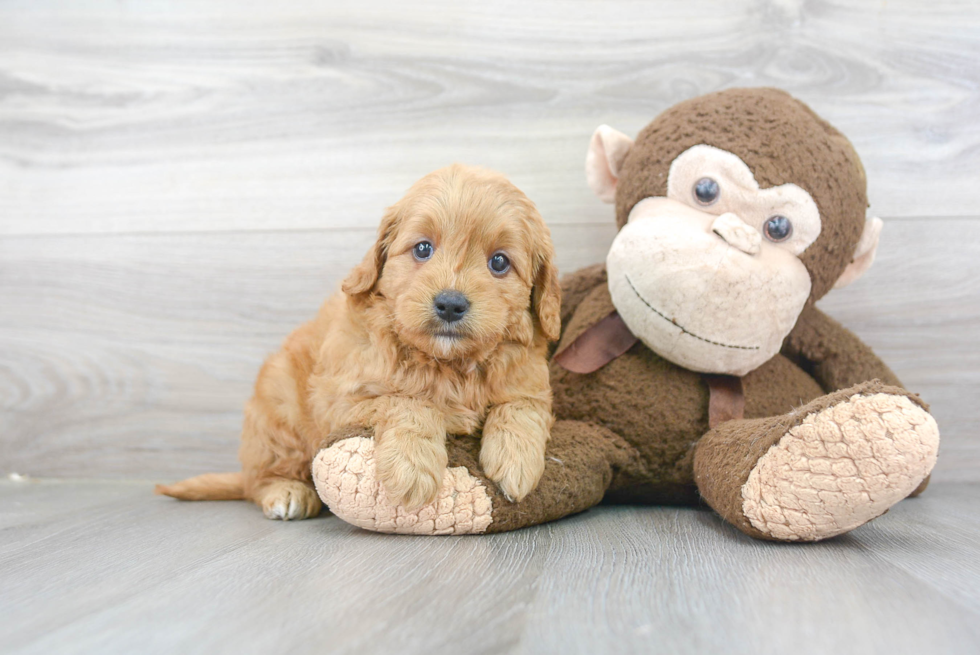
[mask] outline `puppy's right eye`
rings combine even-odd
[[[416,260],[421,261],[425,261],[431,258],[434,252],[434,248],[430,241],[421,241],[415,245],[412,252]]]
[[[495,275],[501,276],[508,272],[510,268],[510,260],[504,253],[495,253],[488,261],[488,266]]]

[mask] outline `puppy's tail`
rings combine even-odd
[[[240,500],[245,498],[244,491],[244,478],[241,472],[233,473],[209,473],[190,478],[171,485],[155,485],[154,493],[168,496],[183,500]]]

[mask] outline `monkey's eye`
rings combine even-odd
[[[764,226],[764,234],[770,241],[777,242],[784,241],[790,237],[792,233],[792,224],[789,219],[779,214],[768,219]]]
[[[697,202],[703,205],[709,205],[715,202],[718,198],[720,194],[720,189],[718,183],[711,178],[705,177],[698,180],[695,184],[693,190]]]
[[[414,246],[412,252],[416,260],[421,261],[425,261],[431,258],[434,252],[434,248],[430,241],[421,241]]]
[[[495,253],[488,261],[488,266],[492,273],[499,276],[505,274],[510,268],[511,264],[509,258],[502,253]]]

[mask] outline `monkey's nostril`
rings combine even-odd
[[[459,320],[463,318],[470,306],[468,299],[460,292],[455,290],[443,290],[435,297],[433,302],[436,313],[443,321],[451,323]]]

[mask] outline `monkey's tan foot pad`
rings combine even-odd
[[[755,528],[773,539],[789,541],[816,541],[847,532],[882,514],[913,491],[931,471],[936,461],[939,443],[938,426],[930,414],[905,396],[879,393],[870,395],[855,395],[843,402],[807,416],[802,423],[792,428],[761,457],[741,489],[743,514]]]
[[[416,510],[409,511],[390,502],[383,487],[376,477],[374,439],[362,437],[353,437],[342,440],[319,452],[312,463],[313,480],[321,498],[336,516],[353,525],[375,532],[429,535],[483,534],[492,521],[492,502],[483,483],[461,466],[445,470],[443,484],[435,501]]]

